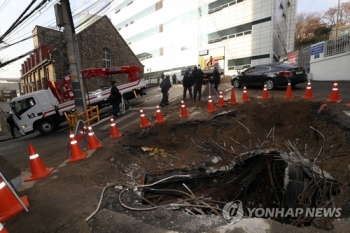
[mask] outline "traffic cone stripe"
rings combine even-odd
[[[145,117],[145,115],[143,114],[141,114],[141,117]]]
[[[115,126],[116,124],[115,123],[111,123],[111,126]]]
[[[77,141],[76,140],[72,140],[71,143],[71,145],[77,144]]]
[[[31,155],[28,157],[32,160],[38,158],[40,156],[37,154],[33,154],[35,155]]]
[[[4,186],[5,188],[5,184],[6,185],[4,181],[0,183],[0,188],[1,190]]]
[[[70,134],[70,138],[74,138],[74,135],[72,134]]]
[[[89,132],[88,134],[89,136],[93,136],[95,134],[93,132]]]

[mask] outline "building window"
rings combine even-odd
[[[345,30],[341,30],[340,35],[344,35],[349,34],[349,30],[347,29]]]
[[[111,54],[110,50],[105,48],[104,50],[103,48],[102,57],[102,67],[110,67],[111,65]]]

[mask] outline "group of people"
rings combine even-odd
[[[196,101],[197,93],[199,98],[198,97],[199,102],[201,100],[202,90],[203,80],[204,74],[199,65],[197,66],[199,67],[194,66],[191,72],[187,69],[186,68],[183,80],[183,98],[185,101],[187,92],[189,92],[190,99],[192,99],[192,95],[194,101]],[[213,77],[214,87],[216,91],[218,91],[218,87],[220,80],[220,74],[217,67],[215,67],[213,73]],[[192,86],[193,88],[193,95],[192,94]]]

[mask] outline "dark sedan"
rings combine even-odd
[[[268,90],[272,90],[278,87],[283,86],[287,86],[289,81],[293,87],[300,83],[307,82],[307,75],[305,71],[302,67],[298,67],[287,64],[281,63],[276,64],[258,65],[249,68],[242,72],[238,76],[233,76],[231,80],[231,84],[236,88],[244,86],[262,86],[266,85]]]

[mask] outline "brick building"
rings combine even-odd
[[[32,32],[35,52],[29,56],[22,64],[21,75],[21,80],[23,87],[23,92],[26,93],[48,88],[47,81],[56,81],[61,85],[63,77],[69,74],[69,65],[65,40],[63,32],[53,29],[36,26]],[[142,68],[144,67],[112,24],[108,17],[103,16],[77,34],[77,37],[82,69],[115,66],[125,66],[136,65]],[[110,86],[110,81],[115,80],[119,83],[125,83],[127,79],[126,75],[121,74],[119,75],[112,75],[105,78],[94,78],[85,80],[88,91],[96,90],[102,86]]]

